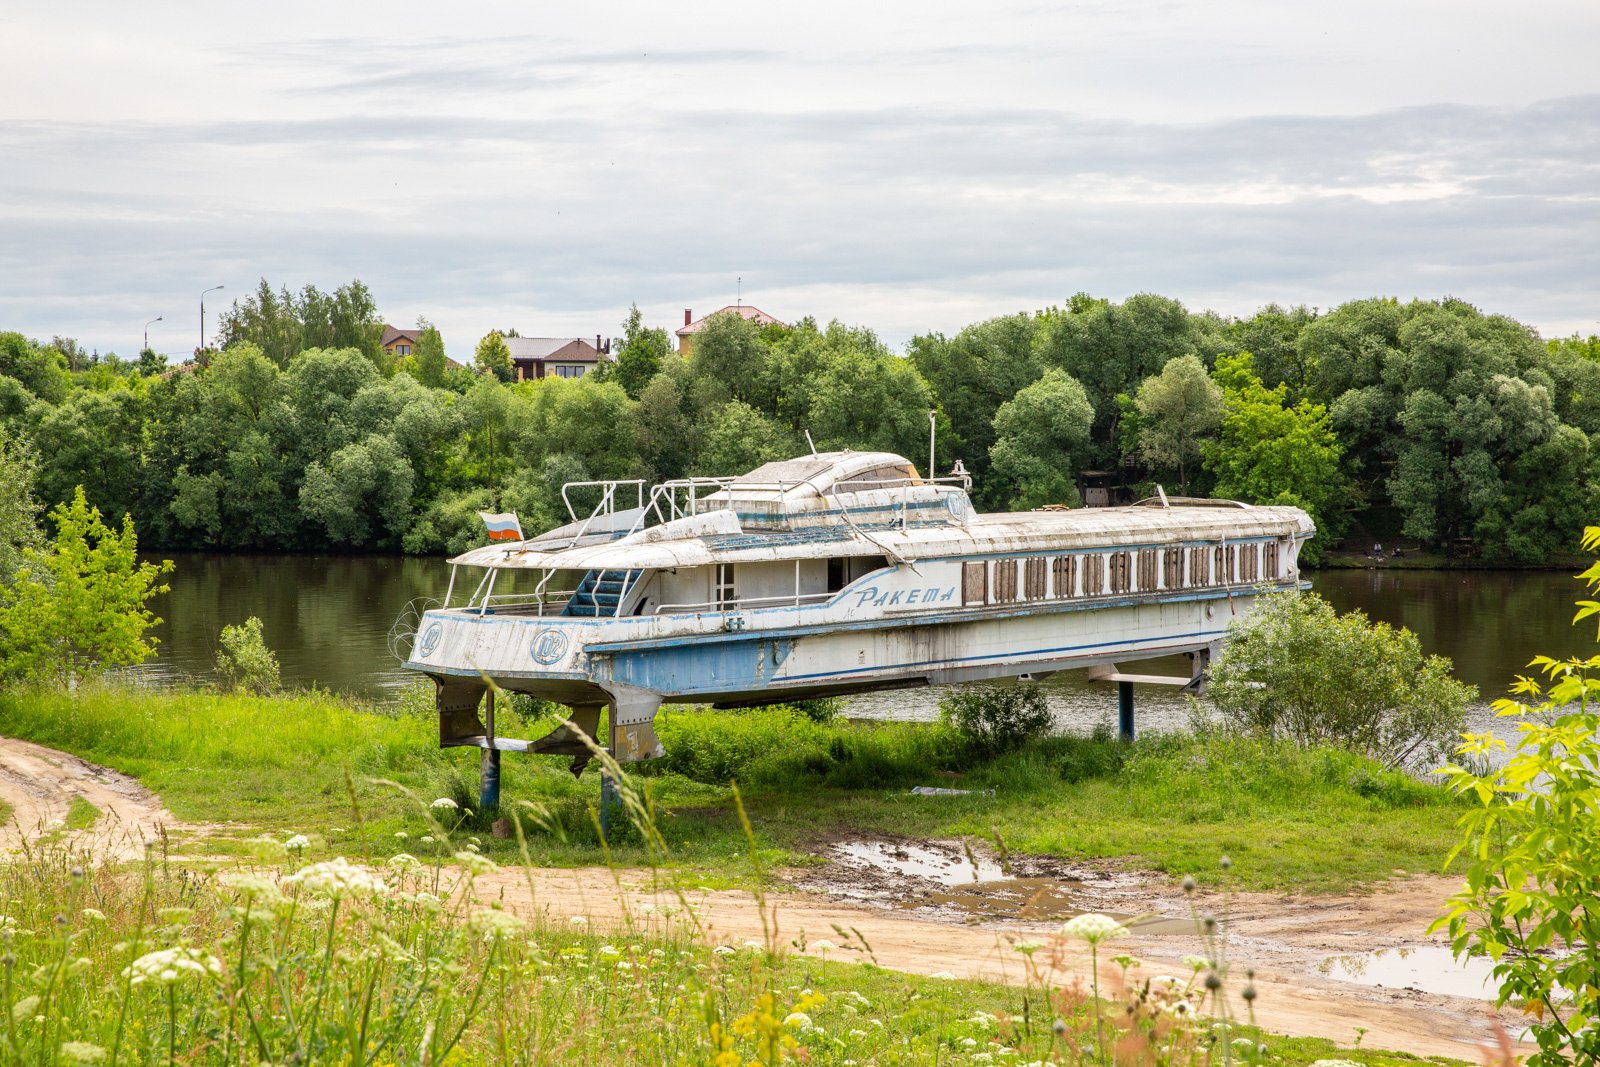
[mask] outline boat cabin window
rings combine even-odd
[[[837,483],[834,488],[838,491],[860,491],[894,487],[900,485],[907,484],[908,480],[916,480],[917,476],[915,469],[909,464],[889,464],[863,471]]]
[[[982,562],[969,562],[963,564],[962,575],[963,603],[967,605],[982,604],[987,603],[987,564]]]
[[[1190,584],[1196,586],[1208,585],[1211,581],[1210,570],[1211,555],[1208,549],[1201,547],[1189,549],[1189,574]]]
[[[1254,582],[1259,578],[1259,572],[1260,546],[1256,544],[1240,545],[1240,580],[1246,582]]]
[[[1034,600],[1043,599],[1047,593],[1048,561],[1042,557],[1028,559],[1025,563],[1024,586],[1024,595],[1027,600]]]
[[[1085,596],[1095,596],[1103,594],[1105,589],[1106,556],[1096,554],[1083,558],[1083,592]]]
[[[1220,546],[1214,549],[1215,575],[1215,581],[1219,584],[1231,584],[1233,580],[1235,553],[1235,546]]]
[[[1130,590],[1132,582],[1132,570],[1133,566],[1132,553],[1125,551],[1109,554],[1110,585],[1112,593],[1125,593]]]
[[[864,557],[852,557],[848,559],[848,574],[851,581],[888,566],[888,560],[886,556],[868,556]]]
[[[1137,558],[1137,588],[1141,591],[1154,591],[1157,586],[1158,562],[1158,552],[1152,548],[1138,551]]]
[[[728,563],[718,563],[715,568],[715,586],[713,599],[719,609],[727,609],[733,606],[737,599],[734,575],[734,564]]]
[[[1017,577],[1018,568],[1016,560],[998,560],[993,563],[993,572],[992,589],[994,603],[1009,603],[1017,600]]]
[[[1280,552],[1280,543],[1273,542],[1266,545],[1266,554],[1265,577],[1273,579],[1277,578],[1281,575]]]
[[[1184,555],[1183,550],[1176,548],[1168,548],[1163,551],[1163,581],[1166,589],[1179,589],[1184,587]]]
[[[1057,598],[1072,597],[1075,593],[1078,558],[1071,556],[1056,557],[1051,563],[1053,590]]]
[[[837,592],[843,589],[847,583],[846,575],[847,571],[845,558],[836,558],[827,559],[826,591],[830,593]]]

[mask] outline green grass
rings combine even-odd
[[[722,1065],[804,1063],[825,1067],[939,1063],[959,1067],[1039,1061],[1105,1064],[1095,1048],[1119,1049],[1118,1064],[1195,1067],[1220,1060],[1208,1055],[1213,1040],[1228,1043],[1235,1063],[1299,1067],[1335,1055],[1374,1067],[1414,1065],[1416,1057],[1376,1050],[1342,1050],[1329,1040],[1280,1038],[1213,1018],[1199,978],[1166,995],[1103,988],[1109,1003],[1097,1005],[1078,982],[1083,968],[1055,960],[1057,937],[1032,958],[1039,968],[1022,987],[914,976],[859,962],[795,955],[784,942],[714,950],[691,914],[635,916],[628,926],[607,929],[512,916],[477,903],[465,876],[391,866],[379,875],[325,864],[257,863],[210,877],[154,860],[145,865],[88,864],[62,844],[45,844],[25,859],[0,866],[0,898],[6,901],[7,978],[0,986],[0,1058],[3,1062],[246,1065],[259,1063],[492,1065],[693,1063]],[[1180,1000],[1198,1009],[1181,1019],[1166,1008]]]
[[[816,722],[789,708],[738,712],[664,711],[658,723],[669,758],[637,766],[676,864],[697,869],[708,886],[739,884],[746,842],[732,803],[732,781],[740,783],[764,865],[804,864],[820,841],[848,834],[999,838],[1012,850],[1078,859],[1114,859],[1172,875],[1215,870],[1219,856],[1230,855],[1238,888],[1328,891],[1379,882],[1399,870],[1435,871],[1452,843],[1457,804],[1442,788],[1393,773],[1348,753],[1226,737],[1148,736],[1129,746],[1107,735],[1045,738],[990,762],[974,760],[954,730],[942,724]],[[319,693],[264,697],[88,687],[73,695],[44,691],[0,693],[0,732],[58,747],[141,778],[183,820],[238,822],[240,840],[260,832],[319,834],[334,848],[374,855],[413,850],[428,829],[409,798],[373,779],[398,781],[424,800],[451,795],[466,807],[475,803],[478,752],[438,749],[431,699],[417,691],[396,707],[373,708]],[[563,759],[505,756],[502,807],[519,811],[524,800],[544,813],[530,830],[533,855],[543,865],[578,865],[603,861],[592,819],[599,776],[570,777]],[[506,736],[537,736],[544,728],[503,707],[499,726]],[[916,784],[954,786],[995,794],[923,799],[907,793]],[[623,865],[643,860],[635,837],[622,831],[613,836],[614,860]],[[488,852],[504,857],[514,846],[479,833]],[[478,817],[464,828],[488,829]]]
[[[80,795],[74,795],[70,801],[68,811],[64,820],[67,829],[72,830],[88,829],[100,818],[101,812],[96,806]]]

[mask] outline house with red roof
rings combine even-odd
[[[680,353],[687,357],[692,354],[695,335],[702,330],[710,319],[722,314],[736,314],[761,326],[775,324],[785,325],[780,320],[754,306],[738,304],[725,307],[699,319],[693,319],[692,309],[684,309],[684,326],[676,331]]]

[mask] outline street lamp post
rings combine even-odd
[[[202,291],[200,295],[200,343],[197,355],[204,352],[206,346],[204,336],[204,323],[205,319],[204,310],[204,298],[207,293],[225,288],[222,284]]]
[[[158,316],[145,324],[144,329],[144,342],[141,350],[141,354],[145,351],[149,351],[148,336],[148,327],[152,324],[163,321],[163,316]],[[202,320],[202,334],[203,332],[203,318]]]

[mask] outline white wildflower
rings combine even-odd
[[[971,1057],[972,1062],[978,1064],[991,1064],[994,1060],[994,1054],[989,1052],[974,1053]]]
[[[481,853],[481,846],[474,840],[469,840],[466,844],[466,850],[475,853]]]
[[[419,891],[412,900],[421,911],[435,914],[442,910],[442,901],[439,897],[428,891]]]
[[[284,848],[290,851],[304,850],[310,847],[311,843],[310,840],[306,835],[297,833],[288,838],[284,843]]]
[[[570,916],[570,923],[575,926],[587,926],[589,921],[586,916],[578,915]]]
[[[1196,955],[1187,955],[1183,957],[1183,962],[1190,967],[1196,972],[1206,969],[1210,966],[1210,961],[1204,957]]]
[[[743,947],[752,951],[760,951],[764,950],[765,946],[762,942],[752,939],[748,939],[743,942]]]
[[[616,947],[609,944],[602,944],[598,950],[598,954],[606,956],[618,956],[622,953]]]
[[[961,1039],[960,1044],[965,1048],[971,1049],[977,1047],[978,1043],[975,1038],[966,1037]]]
[[[433,801],[430,805],[431,809],[441,810],[459,810],[459,805],[452,799],[448,797],[439,797]]]
[[[1061,933],[1066,936],[1080,939],[1092,945],[1097,945],[1101,942],[1126,935],[1129,931],[1112,917],[1096,913],[1087,913],[1071,919],[1061,927]]]
[[[852,1029],[847,1032],[847,1036],[857,1039],[864,1038],[868,1036],[867,1032],[859,1029]]]
[[[737,950],[731,946],[725,945],[718,945],[712,950],[714,955],[725,957],[733,956],[737,954]]]
[[[634,964],[626,960],[621,960],[616,963],[616,970],[625,972],[633,970]]]
[[[82,917],[88,920],[99,923],[107,922],[107,918],[104,912],[91,907],[82,908],[80,913]]]
[[[422,836],[418,839],[420,844],[433,844],[436,840],[432,834]]]
[[[453,855],[457,862],[473,877],[492,874],[498,870],[498,865],[491,860],[475,852],[467,851],[458,851]]]
[[[655,904],[650,902],[644,902],[639,905],[638,909],[640,913],[646,915],[653,914],[657,909]]]
[[[1025,940],[1017,942],[1013,946],[1013,950],[1028,956],[1032,955],[1044,946],[1042,942],[1031,940]]]
[[[500,910],[483,909],[472,912],[468,920],[468,926],[487,940],[512,936],[522,931],[525,925],[524,920],[513,914]]]
[[[929,975],[930,978],[940,980],[956,980],[957,976],[951,972],[947,971],[939,971]]]
[[[395,832],[394,837],[399,840],[405,841],[409,838],[408,832],[404,830]]]
[[[233,872],[222,876],[221,880],[223,884],[235,890],[253,904],[258,902],[268,908],[274,908],[285,903],[286,899],[275,881],[264,876],[245,872]]]
[[[59,1052],[61,1060],[74,1067],[92,1067],[105,1061],[107,1054],[105,1049],[92,1043],[79,1041],[67,1041],[60,1046]]]
[[[197,949],[179,947],[147,953],[134,960],[130,966],[123,971],[123,977],[129,978],[134,986],[149,981],[158,981],[164,984],[169,984],[189,976],[204,977],[221,974],[221,964],[218,959]]]
[[[313,864],[284,879],[282,883],[302,888],[310,892],[337,899],[344,896],[367,897],[387,895],[389,887],[370,871],[350,863],[341,856],[332,860]]]
[[[416,857],[408,853],[402,852],[394,855],[389,858],[386,865],[404,873],[421,869],[423,865]]]
[[[817,952],[825,953],[837,950],[838,946],[829,940],[825,939],[819,939],[810,946]]]
[[[803,1031],[811,1030],[814,1026],[813,1022],[808,1014],[803,1012],[792,1012],[783,1019],[782,1026],[790,1027]]]

